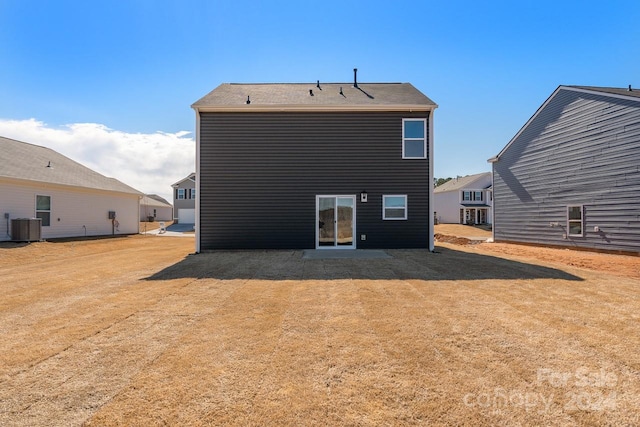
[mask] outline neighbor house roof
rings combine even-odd
[[[22,142],[0,136],[0,178],[6,178],[78,187],[137,194],[142,194],[133,188],[115,179],[104,176],[92,170],[49,148]]]
[[[619,95],[624,96],[635,97],[640,98],[640,90],[631,88],[631,85],[627,88],[602,87],[586,86],[578,86],[570,85],[568,86],[560,86],[563,87],[577,89],[581,89],[587,91],[599,92],[614,95]]]
[[[196,177],[196,173],[194,172],[192,173],[191,173],[186,177],[180,180],[173,184],[172,183],[172,187],[175,187],[188,180],[194,181],[195,182]]]
[[[222,84],[192,105],[193,109],[205,111],[209,110],[240,111],[271,110],[393,110],[416,110],[423,111],[438,108],[435,103],[409,83],[359,83],[356,88],[353,83],[324,83],[283,83],[249,84],[227,83]]]
[[[148,194],[150,195],[144,195],[141,200],[141,204],[147,206],[168,207],[172,207],[172,205],[165,199],[157,195],[153,194]]]
[[[477,181],[482,178],[490,177],[492,172],[486,172],[477,174],[454,178],[435,188],[433,193],[439,193],[451,191],[461,190],[467,188],[478,188],[473,186],[473,183]]]
[[[497,155],[487,160],[489,163],[497,162],[503,154],[512,144],[536,118],[559,92],[563,90],[609,96],[614,98],[630,100],[635,102],[640,101],[640,92],[638,89],[634,89],[630,86],[626,88],[602,87],[584,86],[560,85],[537,110],[533,115],[518,132]]]

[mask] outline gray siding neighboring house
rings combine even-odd
[[[439,223],[462,224],[470,225],[491,224],[492,218],[492,206],[493,202],[491,185],[493,180],[490,172],[456,177],[434,189],[434,199],[435,217]]]
[[[277,248],[298,249],[329,248],[433,248],[432,169],[432,114],[437,105],[410,84],[357,84],[223,84],[193,105],[196,112],[198,194],[196,225],[196,250]]]
[[[174,203],[174,222],[183,223],[195,224],[196,187],[196,173],[191,173],[186,177],[173,184],[172,183]]]
[[[599,250],[640,252],[640,92],[631,89],[573,86],[559,86],[524,126],[497,156],[488,160],[493,164],[494,188],[494,240],[508,241]]]

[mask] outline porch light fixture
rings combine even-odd
[[[360,195],[361,199],[360,199],[362,203],[366,203],[367,202],[367,198],[368,196],[366,190],[363,190]]]

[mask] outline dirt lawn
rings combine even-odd
[[[193,239],[150,236],[27,245],[0,243],[0,426],[87,425],[476,425],[640,425],[640,258],[484,243],[470,245],[438,244],[436,254],[421,250],[390,250],[391,259],[351,260],[305,260],[300,251],[221,252],[193,255]]]

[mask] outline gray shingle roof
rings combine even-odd
[[[465,177],[454,178],[439,186],[434,189],[434,193],[438,193],[450,191],[460,190],[466,188],[473,188],[469,186],[477,180],[483,177],[491,175],[491,172],[486,172],[477,174],[464,176]]]
[[[173,206],[165,199],[157,195],[153,194],[148,194],[150,195],[144,195],[141,200],[141,204],[147,206],[169,207]]]
[[[636,88],[636,89],[629,90],[629,88],[622,88],[604,87],[582,86],[574,86],[570,85],[564,87],[570,88],[574,88],[588,90],[605,93],[619,95],[635,97],[640,97],[640,89]]]
[[[417,108],[432,109],[438,107],[435,103],[409,83],[359,83],[357,88],[351,83],[320,83],[320,89],[316,83],[286,83],[248,84],[226,83],[219,86],[191,106],[198,109],[231,107],[249,109],[287,106],[291,107],[322,108],[377,108],[407,106],[413,106]],[[249,96],[250,104],[246,104]]]
[[[51,149],[2,137],[0,137],[0,177],[87,188],[126,193],[141,194],[139,191],[113,178],[106,177],[74,161]]]

